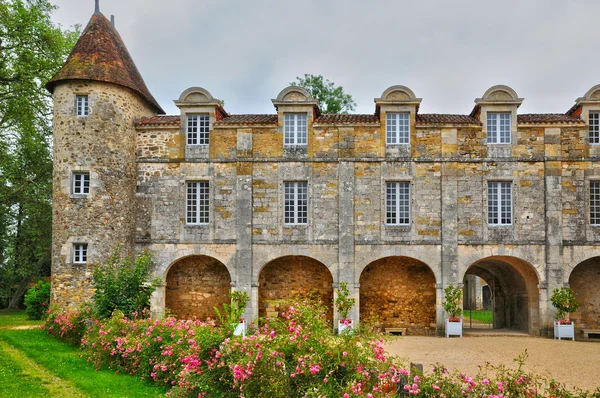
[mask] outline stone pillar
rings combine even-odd
[[[334,301],[337,296],[337,287],[340,282],[347,282],[350,293],[350,297],[356,297],[354,308],[350,311],[349,316],[357,325],[359,321],[358,289],[355,284],[356,279],[355,270],[354,223],[354,162],[339,162],[338,204],[339,224],[338,263],[338,278],[334,282]],[[339,318],[334,303],[334,325]]]
[[[150,299],[150,310],[152,318],[161,318],[164,314],[165,308],[166,286],[166,280],[163,284],[159,285],[153,293]]]
[[[544,164],[545,194],[545,212],[546,246],[545,250],[546,260],[546,281],[540,281],[540,299],[539,303],[540,323],[540,335],[548,335],[549,331],[553,331],[553,320],[555,312],[548,300],[548,292],[557,287],[563,286],[563,262],[562,209],[562,162],[557,160],[560,154],[561,140],[561,128],[545,128],[545,155],[547,160]]]
[[[441,196],[440,194],[442,218],[441,252],[442,298],[443,296],[443,288],[449,285],[457,285],[462,286],[462,280],[459,280],[458,259],[458,243],[457,198],[458,194],[457,179],[457,162],[443,162],[441,170]],[[444,327],[445,314],[441,308],[437,311],[438,315],[437,322],[438,335]]]
[[[258,316],[258,298],[257,289],[253,287],[252,274],[253,255],[252,246],[252,164],[248,162],[239,162],[237,169],[236,194],[236,259],[235,289],[245,291],[250,297],[244,316],[247,320],[255,320]]]

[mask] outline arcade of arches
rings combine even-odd
[[[390,327],[407,328],[409,334],[435,334],[436,324],[436,282],[434,274],[426,264],[415,259],[407,257],[387,257],[370,263],[362,272],[360,278],[360,316],[363,321],[373,320],[383,328]]]
[[[325,265],[318,261],[309,257],[301,256],[286,256],[274,260],[266,264],[261,271],[259,277],[258,299],[259,317],[276,317],[278,310],[277,301],[292,298],[299,295],[304,296],[313,291],[320,298],[327,310],[326,315],[329,320],[333,321],[333,278],[331,273]]]
[[[518,258],[506,256],[492,256],[480,260],[472,264],[465,273],[465,282],[468,275],[474,275],[484,280],[489,288],[491,293],[493,317],[493,328],[498,329],[506,328],[518,330],[529,333],[535,333],[540,327],[538,277],[533,267],[528,263]]]
[[[569,278],[569,284],[580,306],[579,310],[575,313],[569,315],[575,322],[575,327],[579,329],[583,328],[594,329],[600,329],[600,291],[598,288],[600,285],[600,257],[595,257],[584,261],[577,265],[573,270]]]
[[[175,316],[189,319],[195,317],[199,319],[216,318],[213,307],[220,307],[225,303],[230,303],[229,294],[231,287],[231,277],[225,265],[212,257],[198,255],[183,258],[174,263],[168,271],[166,281],[166,308]]]

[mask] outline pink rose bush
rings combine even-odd
[[[570,392],[560,385],[525,372],[522,367],[526,354],[518,359],[518,367],[514,369],[501,366],[489,366],[476,375],[448,371],[442,366],[437,366],[430,372],[420,375],[410,371],[396,358],[385,355],[383,334],[363,326],[338,336],[334,335],[320,303],[308,299],[289,302],[275,319],[266,319],[260,327],[251,326],[248,337],[234,337],[231,329],[210,321],[163,319],[129,319],[117,311],[108,319],[91,321],[80,312],[50,313],[45,329],[60,338],[72,341],[77,337],[90,361],[98,367],[136,375],[152,383],[169,386],[168,397],[345,397],[484,397],[489,398],[528,397],[595,397],[600,391],[595,394],[580,391]]]

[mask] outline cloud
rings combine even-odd
[[[597,65],[600,59],[595,43],[600,2],[590,1],[535,0],[473,1],[380,1],[341,0],[293,2],[289,1],[165,0],[101,0],[101,11],[106,15],[115,14],[117,27],[151,91],[168,113],[179,113],[172,101],[186,88],[197,85],[207,88],[215,97],[226,100],[226,109],[232,113],[275,113],[271,101],[288,83],[305,73],[321,74],[345,88],[358,104],[357,113],[370,113],[374,111],[373,99],[394,83],[407,85],[422,99],[421,112],[442,113],[470,113],[474,100],[495,84],[510,84],[525,101],[519,112],[564,112],[591,87],[600,81]],[[60,7],[53,19],[67,27],[77,23],[85,25],[93,12],[93,0],[53,0]]]

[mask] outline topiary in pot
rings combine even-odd
[[[462,313],[462,309],[460,305],[462,298],[463,293],[461,288],[457,286],[450,285],[444,289],[445,297],[443,307],[449,317],[449,322],[461,322],[460,316]]]
[[[579,305],[575,298],[574,294],[571,288],[563,287],[561,288],[554,289],[551,298],[551,302],[553,306],[557,309],[557,316],[559,323],[564,324],[571,324],[571,320],[567,317],[565,318],[566,315],[576,311],[579,307]]]
[[[349,297],[350,295],[347,282],[341,282],[339,285],[338,295],[335,303],[340,319],[338,323],[338,332],[341,333],[345,330],[352,328],[352,319],[348,319],[348,314],[355,302],[355,299]]]

